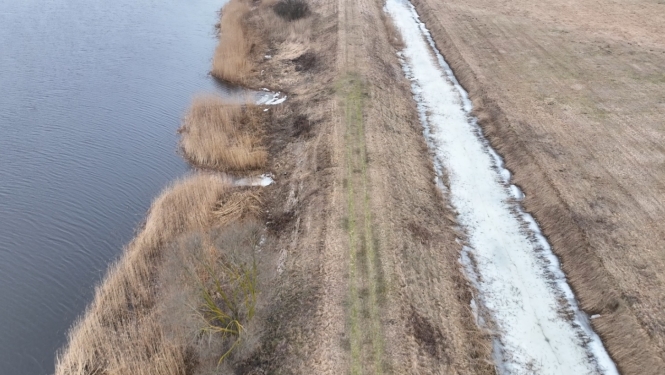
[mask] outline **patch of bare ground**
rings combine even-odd
[[[665,22],[664,6],[653,1],[621,2],[580,1],[576,2],[556,1],[546,4],[524,1],[452,1],[414,0],[416,7],[462,84],[471,95],[482,127],[492,144],[504,157],[513,179],[526,193],[525,206],[536,218],[562,261],[562,266],[585,312],[601,316],[591,321],[623,374],[661,374],[665,372],[665,258],[662,250],[665,243],[665,163],[665,130],[662,119],[665,93],[665,41],[662,37],[662,26]]]

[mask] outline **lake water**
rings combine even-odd
[[[124,244],[129,241],[152,200],[163,187],[186,171],[188,167],[176,153],[179,121],[195,93],[222,90],[207,75],[216,41],[213,26],[224,0],[20,0],[0,2],[0,373],[11,375],[53,373],[55,351],[64,344],[67,330],[91,299],[95,284],[102,278],[109,263],[118,257]]]

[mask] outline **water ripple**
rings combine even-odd
[[[57,0],[46,2],[27,0],[0,2],[0,38],[4,44],[0,57],[0,204],[0,360],[5,374],[44,374],[53,372],[54,351],[64,343],[66,331],[91,297],[95,284],[131,237],[153,198],[169,182],[186,171],[187,166],[177,155],[177,130],[180,120],[192,97],[199,91],[219,91],[219,86],[206,75],[215,43],[212,31],[222,0],[157,1],[149,0]]]

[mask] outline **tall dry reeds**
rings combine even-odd
[[[267,159],[267,151],[262,144],[262,132],[260,124],[262,113],[257,106],[225,103],[221,98],[214,96],[203,96],[195,98],[187,114],[179,131],[181,135],[180,146],[186,158],[196,166],[224,171],[243,171],[259,169],[265,166]]]
[[[241,0],[231,0],[222,8],[219,26],[219,43],[214,54],[211,73],[214,77],[224,80],[231,83],[240,85],[245,83],[251,72],[252,66],[250,55],[254,36],[250,33],[245,21],[250,11],[250,6],[245,2]]]
[[[186,241],[182,239],[204,236],[222,223],[229,224],[227,220],[221,220],[216,212],[222,210],[229,217],[251,219],[251,214],[256,211],[255,205],[226,207],[225,202],[239,200],[236,196],[249,196],[251,202],[257,202],[256,194],[250,190],[233,190],[230,183],[214,175],[198,174],[177,182],[167,189],[153,202],[143,229],[127,247],[121,259],[111,267],[105,279],[96,290],[95,298],[85,313],[68,334],[68,344],[57,360],[56,375],[121,374],[181,375],[194,365],[190,348],[197,331],[205,328],[205,322],[196,317],[196,306],[205,302],[201,290],[202,280],[191,279],[195,269],[204,267],[209,273],[219,275],[224,272],[216,265],[226,250],[209,244],[215,241]],[[248,241],[244,251],[251,252],[255,241]],[[227,235],[220,229],[215,229],[217,238]],[[223,354],[222,347],[211,356],[218,358]],[[165,262],[172,265],[165,269]],[[230,251],[237,251],[228,245]],[[170,315],[179,312],[175,318]]]
[[[258,58],[263,58],[263,54],[256,51],[262,51],[269,45],[277,45],[294,58],[306,51],[316,49],[312,39],[313,17],[308,17],[311,13],[306,1],[300,0],[264,0],[255,6],[250,4],[250,0],[231,0],[222,8],[219,26],[219,42],[213,58],[211,74],[217,78],[238,85],[247,85]]]
[[[123,374],[178,375],[219,372],[219,358],[235,360],[255,349],[258,335],[252,335],[258,323],[252,322],[260,290],[272,273],[267,269],[259,269],[263,261],[254,257],[262,227],[256,220],[260,212],[261,201],[256,188],[238,188],[216,175],[200,173],[171,184],[152,204],[143,227],[133,241],[126,247],[121,259],[111,266],[103,282],[96,288],[94,300],[68,334],[68,343],[57,358],[56,375],[119,375]],[[217,96],[203,96],[195,99],[182,124],[180,146],[185,157],[195,166],[222,171],[243,172],[263,168],[267,161],[267,151],[262,143],[263,112],[255,105],[227,103]],[[221,11],[220,42],[214,54],[212,75],[235,84],[244,84],[252,72],[250,53],[259,31],[249,32],[250,5],[244,0],[231,0]],[[270,256],[262,253],[262,259]]]

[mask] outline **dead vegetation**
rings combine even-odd
[[[227,103],[217,96],[202,96],[194,99],[179,131],[181,135],[180,147],[185,157],[195,166],[222,171],[249,171],[263,168],[266,164],[268,154],[262,142],[262,111],[256,105],[248,104],[243,105]]]
[[[288,21],[293,21],[302,18],[306,17],[309,13],[309,8],[307,3],[303,0],[281,0],[273,6],[275,13],[284,19]]]
[[[246,83],[248,78],[252,71],[253,64],[250,55],[255,36],[247,26],[246,22],[250,9],[248,2],[235,0],[227,3],[222,10],[219,25],[219,43],[215,51],[213,58],[211,74],[217,78],[234,84],[241,85]]]
[[[230,373],[261,347],[261,326],[265,318],[265,302],[273,289],[268,288],[274,277],[270,265],[275,263],[271,253],[257,254],[261,237],[265,235],[265,226],[257,221],[261,214],[262,201],[258,188],[234,188],[230,182],[214,174],[199,173],[175,183],[164,191],[153,203],[143,227],[97,289],[94,300],[69,333],[68,344],[57,357],[56,375],[128,374],[172,375]],[[228,103],[215,96],[196,97],[180,128],[182,153],[193,165],[203,169],[239,173],[265,168],[269,152],[263,145],[266,117],[262,110],[253,104]],[[232,0],[223,8],[219,30],[220,42],[214,56],[212,74],[216,77],[237,84],[245,83],[252,74],[251,52],[254,38],[261,33],[250,26],[275,27],[275,32],[262,31],[283,38],[297,30],[298,20],[289,28],[279,28],[286,22],[274,14],[269,5],[260,7],[262,15],[271,14],[265,19],[255,14],[251,20],[249,2]],[[308,124],[299,124],[303,132]]]
[[[219,26],[219,43],[214,54],[211,74],[218,79],[256,89],[279,83],[281,90],[288,91],[295,82],[293,76],[288,77],[292,71],[284,71],[284,64],[306,53],[310,63],[315,61],[310,58],[319,54],[319,44],[312,43],[315,16],[307,2],[300,0],[264,0],[260,1],[240,0],[228,1],[222,10]],[[271,56],[272,64],[266,62],[266,56]]]
[[[69,344],[57,359],[56,374],[168,374],[177,375],[190,374],[195,369],[215,369],[221,357],[228,358],[246,342],[252,344],[246,328],[254,315],[260,285],[258,273],[262,263],[254,256],[261,233],[261,227],[254,219],[252,205],[224,205],[228,201],[257,202],[257,193],[251,190],[238,190],[215,175],[198,174],[177,182],[163,192],[153,203],[143,229],[127,247],[123,256],[110,270],[103,283],[97,288],[94,301],[69,334]],[[228,221],[228,216],[243,220]],[[220,217],[217,213],[221,209],[225,214]]]
[[[300,0],[267,0],[256,2],[252,2],[248,0],[232,0],[227,3],[222,10],[219,25],[219,42],[214,54],[211,73],[214,77],[232,84],[250,87],[259,87],[259,81],[274,80],[268,75],[264,75],[257,67],[264,59],[266,49],[281,49],[288,53],[298,53],[290,58],[295,58],[311,48],[312,28],[313,18],[307,2]]]

